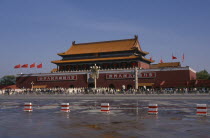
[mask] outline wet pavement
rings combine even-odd
[[[114,138],[130,138],[145,137],[143,138],[164,137],[177,138],[181,137],[200,138],[210,138],[209,132],[210,128],[210,116],[196,116],[196,104],[205,104],[210,105],[210,100],[157,100],[159,99],[153,100],[110,100],[104,99],[100,100],[58,99],[33,99],[29,101],[20,99],[21,100],[8,100],[1,100],[0,105],[0,137],[8,138],[11,137],[19,138],[30,137],[51,137],[91,137]],[[156,103],[159,107],[159,111],[158,115],[147,115],[147,107],[149,103]],[[60,104],[63,102],[71,103],[70,104],[71,113],[66,113],[60,112]],[[34,106],[33,108],[33,112],[28,113],[23,111],[23,106],[24,102],[32,102]],[[100,111],[100,103],[110,103],[110,113],[104,113]]]

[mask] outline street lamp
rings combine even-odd
[[[91,76],[94,80],[94,86],[96,90],[96,79],[100,78],[99,77],[99,74],[100,66],[96,66],[96,63],[95,65],[90,67],[91,71]]]
[[[31,82],[32,88],[33,89],[34,82],[33,81]]]
[[[135,67],[134,71],[133,71],[130,73],[134,75],[134,80],[133,80],[135,83],[135,88],[137,91],[138,87],[138,69],[139,68]]]
[[[135,67],[135,72],[134,70],[135,76],[135,88],[137,91],[138,87],[138,69],[139,68]]]

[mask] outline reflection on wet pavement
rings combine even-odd
[[[120,138],[124,137],[128,138],[145,137],[209,137],[210,116],[203,117],[195,115],[195,109],[191,108],[167,108],[163,106],[168,105],[187,106],[191,107],[197,103],[203,103],[210,104],[208,100],[196,101],[187,100],[183,101],[171,100],[157,100],[153,101],[145,100],[72,100],[37,100],[29,101],[36,105],[41,105],[34,107],[34,111],[30,113],[23,112],[23,106],[20,106],[26,101],[20,100],[10,101],[2,100],[0,106],[0,137],[66,137],[91,137],[114,138]],[[158,115],[147,115],[147,108],[143,107],[148,105],[149,102],[156,103],[160,106]],[[111,106],[111,113],[104,113],[100,112],[100,102],[109,102]],[[60,112],[60,102],[70,102],[71,113],[66,113]],[[135,107],[137,104],[139,107]]]

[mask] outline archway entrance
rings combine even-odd
[[[127,89],[130,90],[128,89],[132,89],[132,85],[127,85]]]
[[[74,88],[74,85],[70,85],[70,88]]]
[[[94,88],[94,83],[89,83],[88,86],[88,88]]]
[[[111,85],[110,83],[109,88],[111,88],[115,89],[115,87],[112,83]]]

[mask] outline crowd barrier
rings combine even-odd
[[[32,105],[33,107],[32,103],[25,103],[24,106],[24,111],[28,112],[32,112],[33,110]]]
[[[70,107],[69,103],[62,103],[61,106],[61,111],[64,112],[70,112]]]
[[[159,111],[159,108],[161,108],[161,110],[174,109],[172,108],[179,109],[183,108],[190,109],[188,108],[195,109],[196,112],[195,113],[196,115],[207,116],[208,114],[208,108],[210,108],[210,107],[207,106],[207,104],[195,104],[197,105],[193,107],[185,106],[166,106],[162,105],[160,106],[157,104],[148,104],[148,106],[142,105],[143,106],[127,105],[111,105],[108,103],[101,103],[101,105],[71,105],[68,103],[61,103],[60,106],[60,110],[62,112],[70,112],[70,107],[79,106],[85,106],[89,108],[90,106],[93,107],[101,107],[99,108],[94,108],[96,109],[100,109],[101,113],[102,112],[110,113],[112,109],[113,110],[122,110],[128,108],[142,108],[147,109],[147,113],[150,115],[157,115]],[[0,104],[0,110],[2,105],[5,106],[24,106],[23,111],[28,112],[32,112],[34,107],[52,106],[59,106],[59,105],[44,105],[32,104],[31,102],[27,102],[22,105],[12,105]],[[40,109],[35,109],[38,110]]]
[[[158,104],[149,104],[148,109],[148,114],[153,114],[157,115],[158,113]]]
[[[101,111],[104,112],[109,113],[110,111],[109,106],[110,108],[109,103],[101,103]]]
[[[205,104],[197,104],[197,113],[196,111],[197,115],[207,115],[207,105]]]

